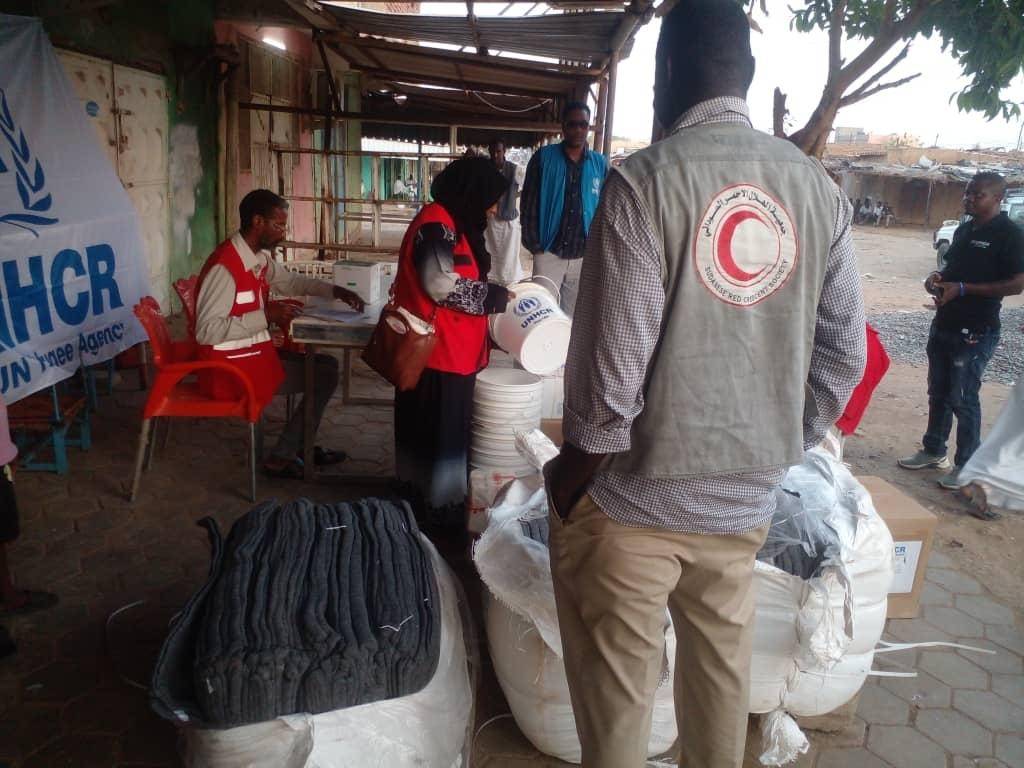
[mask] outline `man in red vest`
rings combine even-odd
[[[269,292],[294,296],[312,295],[340,299],[361,312],[365,303],[353,292],[325,281],[299,276],[276,264],[270,251],[285,238],[288,202],[269,190],[259,189],[246,194],[239,207],[241,230],[217,247],[201,271],[198,286],[196,332],[200,358],[231,361],[251,377],[261,407],[270,401],[275,393],[291,394],[303,391],[303,354],[273,348],[268,323],[287,329],[297,309],[279,302],[268,306]],[[301,478],[304,470],[298,455],[303,443],[303,403],[291,415],[263,471],[274,477]],[[338,384],[338,361],[332,356],[318,353],[315,358],[314,428],[318,427],[326,405]],[[206,395],[228,398],[236,396],[238,384],[234,378],[218,372],[210,372],[200,381]],[[346,458],[343,452],[317,448],[315,454],[317,465],[336,464]]]

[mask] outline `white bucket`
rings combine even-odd
[[[527,460],[519,454],[515,444],[516,430],[529,430],[538,426],[541,419],[543,382],[539,377],[523,370],[495,367],[486,369],[478,375],[474,395],[473,429],[470,450],[470,464],[475,467],[482,467],[506,471],[523,471],[529,468]]]
[[[495,343],[514,357],[529,372],[541,375],[550,373],[565,365],[571,330],[571,321],[560,308],[557,293],[536,282],[528,280],[508,286],[516,295],[504,313],[491,316],[489,320],[490,334]]]
[[[529,474],[536,471],[523,457],[515,458],[492,454],[475,449],[470,452],[470,467],[499,471],[519,476]]]
[[[542,382],[538,376],[526,371],[508,367],[491,366],[483,370],[477,375],[475,393],[482,394],[496,392],[504,392],[513,393],[527,391],[534,391],[540,388]]]

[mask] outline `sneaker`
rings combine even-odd
[[[927,468],[931,468],[947,470],[951,468],[951,464],[947,456],[943,455],[937,455],[921,450],[911,456],[899,458],[897,463],[901,467],[906,469],[915,470]]]
[[[952,470],[938,479],[938,483],[942,488],[950,490],[958,490],[961,486],[959,480],[960,468],[955,466]]]

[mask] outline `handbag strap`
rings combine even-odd
[[[389,305],[393,308],[397,309],[401,307],[396,297],[397,273],[396,275],[396,280],[391,283],[389,287]],[[438,310],[438,306],[436,302],[431,302],[435,304],[429,320],[430,327],[434,327],[436,324],[436,318]],[[418,317],[419,316],[407,309],[406,308],[406,311],[413,315]]]

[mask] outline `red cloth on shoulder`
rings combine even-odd
[[[867,360],[862,380],[854,390],[843,414],[836,424],[837,428],[845,435],[850,435],[856,430],[871,400],[873,393],[890,366],[890,359],[880,339],[878,332],[870,324],[866,324],[867,346]]]

